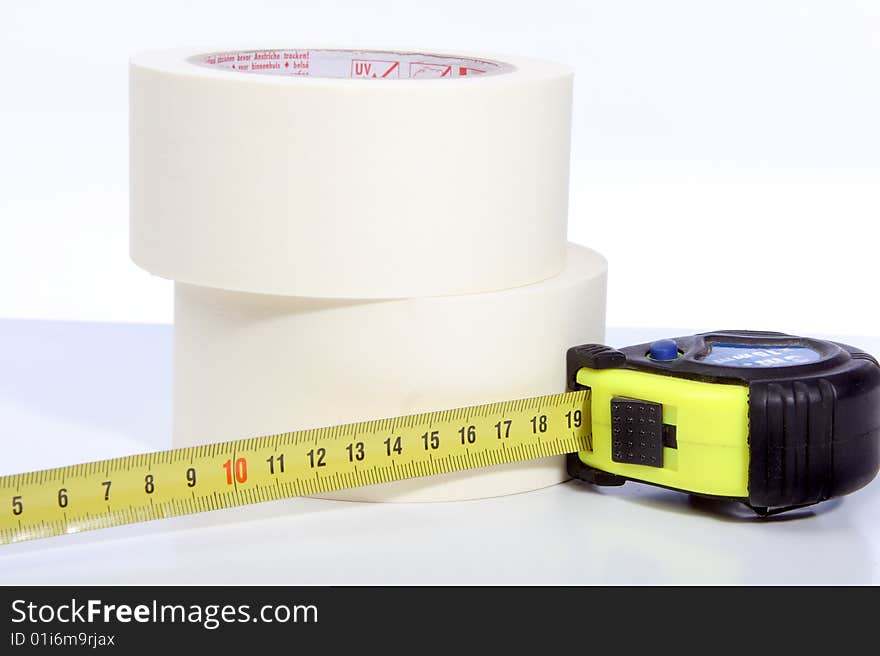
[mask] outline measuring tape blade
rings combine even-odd
[[[150,453],[0,477],[0,542],[4,544],[121,525],[350,488],[591,450],[590,390],[445,410]]]

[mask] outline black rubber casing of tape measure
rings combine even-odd
[[[876,359],[861,350],[843,344],[770,332],[744,331],[722,331],[675,338],[680,357],[670,361],[657,361],[649,357],[650,344],[640,344],[618,350],[597,343],[571,348],[567,355],[568,389],[584,389],[576,380],[577,372],[584,367],[592,369],[621,368],[706,382],[748,385],[749,390],[748,425],[749,470],[747,499],[739,499],[761,514],[806,506],[853,492],[869,483],[880,470],[880,368]],[[798,365],[750,367],[726,366],[703,361],[714,344],[732,343],[754,346],[802,346],[818,353],[817,361]],[[586,466],[573,454],[569,458],[569,474],[595,484],[619,485],[627,479]]]

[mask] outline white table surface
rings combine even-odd
[[[571,482],[533,492],[478,501],[423,504],[367,504],[310,499],[293,499],[199,515],[0,547],[0,583],[144,584],[394,584],[809,583],[880,583],[880,482],[839,501],[762,522],[734,503],[694,500],[684,494],[636,484],[602,490]],[[170,447],[171,401],[171,326],[0,320],[0,437],[3,447],[0,475]],[[618,346],[689,331],[608,329],[608,343]],[[836,337],[876,353],[880,352],[880,338]]]

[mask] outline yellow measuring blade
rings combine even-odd
[[[581,391],[418,414],[137,455],[15,475],[0,477],[0,543],[9,543],[336,490],[546,457],[591,449],[590,390]]]

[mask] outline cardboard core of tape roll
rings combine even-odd
[[[547,394],[565,390],[565,349],[584,342],[601,342],[604,336],[606,262],[598,253],[570,244],[561,274],[548,280],[514,289],[480,294],[380,301],[316,299],[243,293],[176,284],[174,447]],[[339,499],[371,501],[438,501],[478,498],[522,492],[561,482],[566,478],[561,457],[337,492],[328,496]]]
[[[406,79],[418,80],[433,79],[450,80],[463,77],[477,77],[502,74],[514,71],[516,67],[508,63],[482,58],[414,52],[392,51],[369,51],[311,48],[283,48],[214,52],[190,57],[191,62],[205,66],[243,73],[266,75],[340,79],[370,79],[375,81]]]

